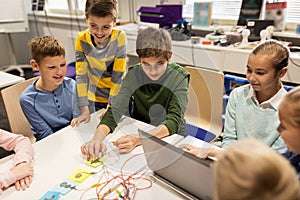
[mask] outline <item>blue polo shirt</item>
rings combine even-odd
[[[42,91],[35,88],[36,81],[29,85],[23,92],[20,97],[20,104],[23,111],[31,126],[33,133],[37,140],[40,140],[61,129],[69,125],[72,119],[80,115],[80,109],[79,111],[76,89],[76,82],[72,79],[65,77],[63,82],[56,90],[52,92]]]

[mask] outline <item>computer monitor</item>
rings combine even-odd
[[[261,13],[263,2],[262,0],[243,0],[241,6],[239,17],[237,24],[239,26],[246,26],[247,24],[247,20],[252,19],[259,19]]]

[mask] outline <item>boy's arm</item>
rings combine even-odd
[[[182,79],[177,88],[175,89],[174,94],[171,99],[168,108],[166,108],[167,114],[166,119],[167,119],[163,124],[168,128],[169,132],[170,135],[178,132],[181,123],[183,118],[184,118],[184,114],[188,100],[188,91],[189,77],[187,76]]]
[[[132,76],[130,79],[130,72],[129,72],[124,79],[121,88],[112,105],[108,108],[99,124],[104,124],[108,126],[112,132],[113,132],[117,125],[117,124],[122,116],[123,115],[128,111],[130,98],[132,95],[132,90],[130,89],[133,85],[134,84],[129,82],[132,81]]]
[[[80,108],[79,107],[78,99],[77,88],[76,84],[75,82],[73,86],[72,84],[72,108],[73,118],[75,118],[79,116],[80,116],[80,115],[82,112]]]
[[[88,81],[87,70],[88,64],[86,60],[85,55],[82,48],[81,44],[81,40],[80,38],[84,36],[80,33],[79,33],[76,39],[75,47],[76,69],[76,83],[78,98],[78,103],[79,107],[88,106],[89,102],[88,101],[87,95],[88,91],[87,84],[88,86]]]
[[[236,105],[235,100],[234,91],[232,91],[231,95],[230,95],[226,109],[225,115],[224,134],[224,135],[222,143],[222,148],[227,148],[231,142],[237,141],[236,125]]]
[[[24,114],[31,125],[32,129],[36,131],[35,132],[40,134],[41,138],[43,138],[53,133],[52,129],[35,110],[32,104],[24,99],[23,99],[22,95],[20,99],[20,104]]]
[[[112,73],[111,84],[110,93],[108,103],[110,106],[113,100],[117,95],[120,89],[122,81],[122,77],[124,76],[126,69],[126,62],[127,52],[126,47],[127,43],[126,34],[122,31],[120,31],[120,34],[117,40],[118,40],[118,47],[114,62]]]

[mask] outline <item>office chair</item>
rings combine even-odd
[[[32,132],[31,127],[24,114],[21,108],[19,101],[20,95],[29,84],[39,78],[40,77],[35,77],[30,79],[29,79],[11,86],[1,90],[1,95],[3,100],[3,104],[7,115],[8,121],[11,131],[12,132],[17,134],[21,134],[28,137],[33,144],[36,140]]]
[[[215,71],[205,69],[197,67],[192,67],[188,66],[184,68],[190,73],[190,79],[188,95],[188,102],[185,113],[185,117],[187,124],[186,128],[187,130],[187,135],[191,135],[207,142],[210,142],[221,134],[222,128],[222,116],[223,104],[224,82],[224,77],[223,73]]]

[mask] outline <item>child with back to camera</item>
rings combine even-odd
[[[34,70],[40,71],[40,75],[39,79],[30,84],[23,92],[20,97],[20,104],[23,111],[31,126],[34,135],[37,141],[42,139],[67,126],[81,114],[77,103],[76,82],[72,79],[65,76],[67,68],[65,57],[65,50],[61,42],[52,36],[34,37],[30,43],[32,58],[30,62]]]
[[[5,172],[0,172],[0,195],[1,197],[2,190],[8,187],[13,184],[15,184],[16,191],[21,189],[24,190],[29,187],[32,181],[32,177],[34,172],[32,164],[32,160],[34,159],[34,151],[30,142],[30,140],[22,135],[11,133],[4,130],[0,129],[0,146],[4,148],[5,150],[9,151],[14,150],[15,154],[13,160],[13,167]]]
[[[79,106],[83,114],[78,119],[74,125],[78,126],[81,121],[88,122],[90,119],[90,113],[103,108],[107,108],[112,104],[113,100],[118,93],[126,68],[126,46],[127,42],[125,32],[115,28],[117,17],[117,0],[87,0],[85,10],[86,21],[88,25],[88,29],[78,33],[75,46],[76,54],[76,75],[77,88],[79,99]]]
[[[105,114],[98,127],[93,139],[83,145],[82,153],[90,157],[98,157],[98,153],[104,150],[104,146],[102,142],[107,135],[115,130],[122,115],[127,113],[133,118],[153,125],[158,126],[149,132],[160,138],[176,133],[181,134],[185,134],[185,125],[184,114],[188,100],[187,93],[188,95],[189,74],[184,68],[177,64],[170,61],[172,54],[172,41],[169,32],[163,29],[158,29],[150,27],[139,31],[136,42],[136,51],[140,59],[140,63],[131,67],[123,81],[120,91],[112,105]],[[137,146],[141,144],[140,138],[134,134],[128,134],[117,139],[114,143],[121,152],[130,152]]]
[[[295,170],[287,160],[275,151],[257,139],[252,138],[248,138],[231,145],[228,149],[218,156],[218,160],[215,162],[214,169],[215,188],[216,200],[252,200],[259,199],[286,200],[288,199],[299,200],[300,198],[299,184]]]
[[[287,92],[284,88],[281,82],[281,78],[286,75],[289,57],[289,49],[281,43],[274,40],[267,40],[267,41],[257,46],[249,55],[246,74],[249,84],[236,88],[231,92],[227,106],[225,115],[224,136],[221,147],[226,148],[234,142],[249,137],[254,137],[262,141],[269,146],[277,150],[286,147],[276,128],[279,123],[278,112],[278,106],[281,100]]]

